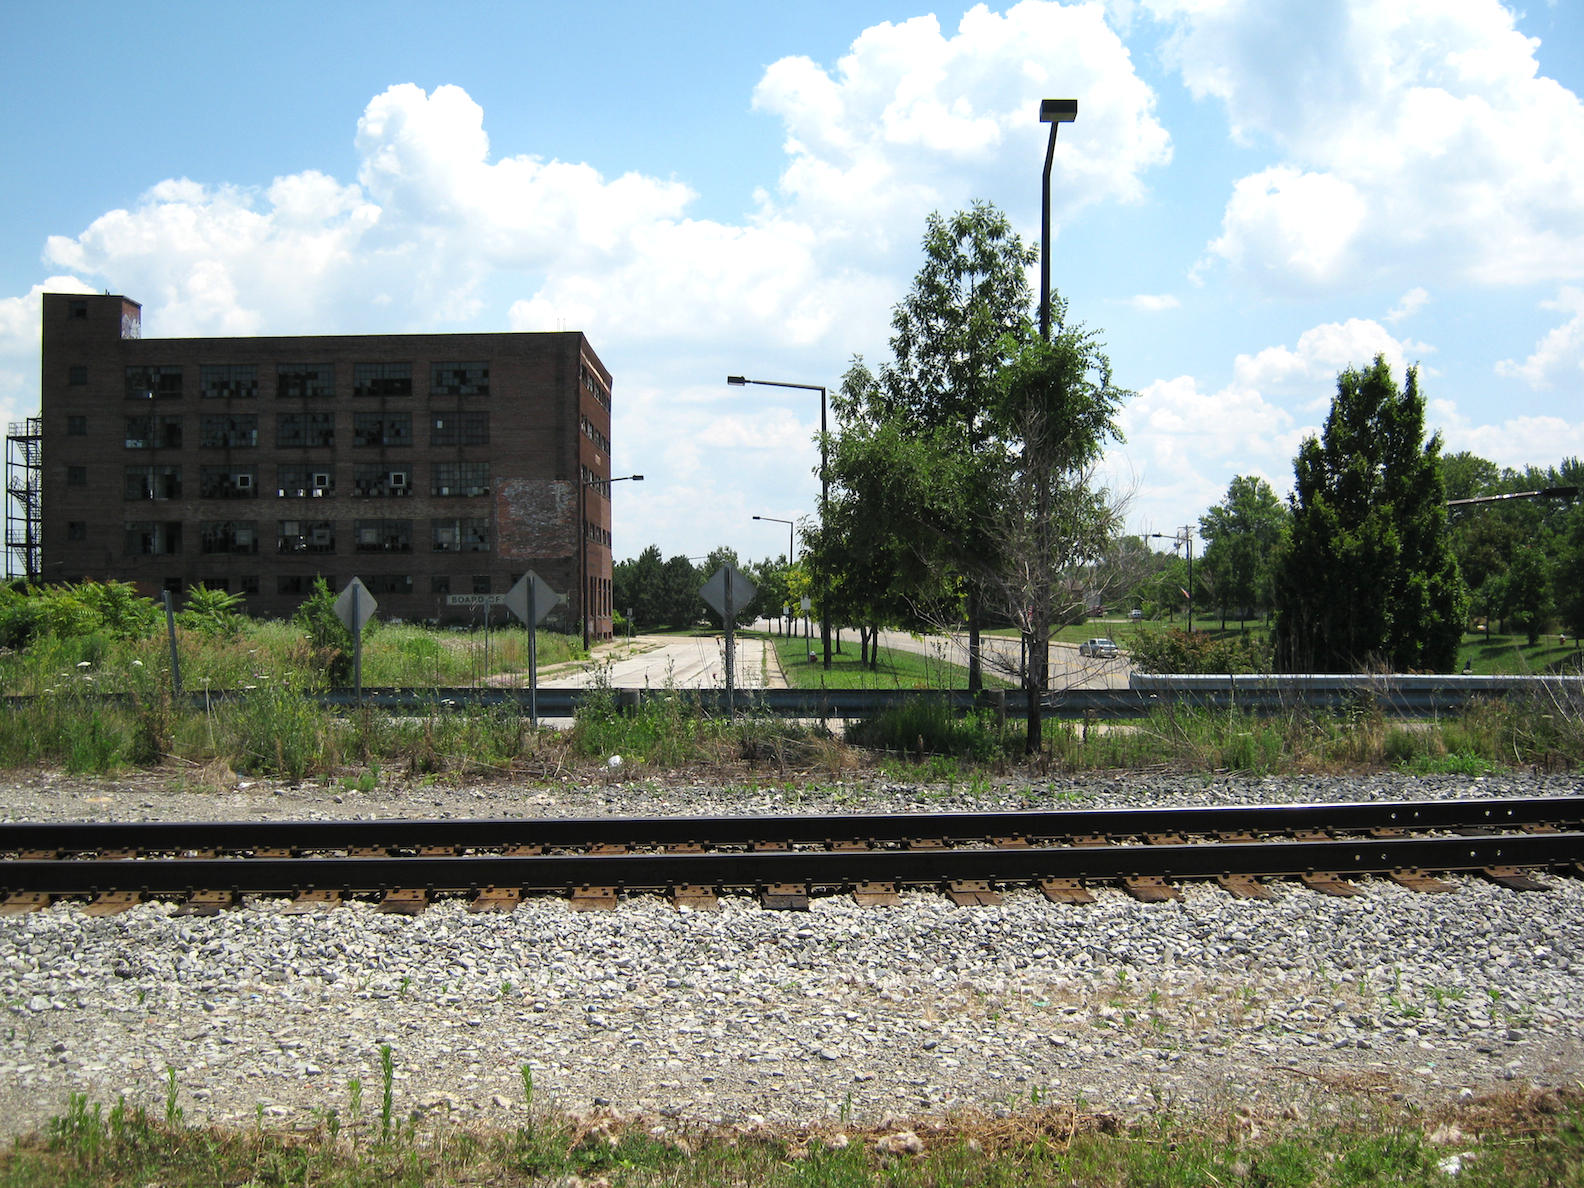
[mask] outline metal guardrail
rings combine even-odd
[[[1052,690],[1042,697],[1046,716],[1055,719],[1127,719],[1144,717],[1164,705],[1266,714],[1296,709],[1335,710],[1368,706],[1390,716],[1413,718],[1455,714],[1476,700],[1519,696],[1584,705],[1584,677],[1526,676],[1185,675],[1155,676],[1133,674],[1128,688]],[[1025,695],[1017,690],[983,692],[855,689],[759,689],[735,691],[729,706],[737,712],[820,719],[859,719],[924,700],[942,701],[953,714],[979,710],[1020,715]],[[374,710],[423,713],[462,708],[528,710],[528,689],[492,687],[363,688],[363,705]],[[728,713],[728,699],[724,689],[588,689],[559,687],[537,690],[540,717],[568,718],[591,696],[609,696],[626,709],[660,698],[681,698],[704,713]],[[340,711],[357,707],[357,696],[351,688],[335,688],[306,694],[323,707]],[[195,708],[204,709],[247,698],[247,690],[196,691],[185,697]],[[11,695],[6,701],[14,708],[34,698]],[[102,701],[127,701],[122,695],[88,695]]]

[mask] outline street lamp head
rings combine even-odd
[[[1079,103],[1076,99],[1043,99],[1040,106],[1040,121],[1056,123],[1065,122],[1075,122]]]
[[[736,375],[728,375],[726,382],[732,386],[745,386],[748,382],[744,376]]]
[[[640,474],[636,474],[631,476],[631,481],[644,481],[644,475]]]

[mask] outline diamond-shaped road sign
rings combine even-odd
[[[526,624],[537,625],[558,604],[565,600],[565,595],[554,592],[536,573],[529,571],[520,579],[504,597],[504,603],[510,611]],[[530,584],[533,589],[533,604],[534,622],[530,624],[529,597]]]
[[[359,637],[363,627],[373,616],[378,604],[376,599],[359,578],[353,577],[338,597],[334,605],[335,613],[355,638]]]
[[[733,566],[727,564],[718,569],[699,590],[700,596],[725,619],[732,619],[755,597],[756,587],[748,578]]]

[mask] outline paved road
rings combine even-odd
[[[661,688],[669,684],[678,688],[724,688],[724,642],[720,637],[637,636],[631,647],[624,640],[595,648],[595,661],[610,664],[609,684],[619,688]],[[738,640],[736,663],[737,688],[764,688],[765,648],[762,640]],[[585,687],[594,681],[592,666],[579,666],[543,679],[542,687]]]
[[[1050,684],[1052,688],[1127,688],[1131,667],[1124,655],[1108,660],[1080,656],[1076,644],[1052,643],[1050,650]],[[966,667],[968,662],[967,634],[916,637],[904,632],[881,631],[881,645],[934,657]],[[1016,638],[986,635],[980,637],[986,672],[1017,683],[1021,662],[1021,641]]]

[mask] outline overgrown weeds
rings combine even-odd
[[[1428,1113],[1338,1095],[1330,1122],[1303,1121],[1303,1110],[1259,1117],[1246,1110],[1209,1117],[1163,1113],[1134,1124],[1075,1106],[1027,1103],[998,1119],[970,1113],[869,1128],[833,1118],[813,1126],[694,1127],[658,1118],[563,1114],[525,1107],[516,1126],[463,1126],[439,1115],[422,1127],[362,1116],[354,1104],[344,1122],[337,1108],[315,1109],[313,1123],[290,1130],[186,1126],[178,1109],[161,1119],[122,1100],[108,1111],[74,1093],[65,1114],[0,1154],[0,1185],[182,1183],[367,1185],[453,1183],[654,1185],[757,1184],[803,1188],[830,1186],[1045,1185],[1072,1188],[1131,1185],[1185,1188],[1209,1184],[1279,1188],[1456,1183],[1472,1188],[1577,1184],[1584,1169],[1584,1123],[1578,1093],[1511,1093]]]

